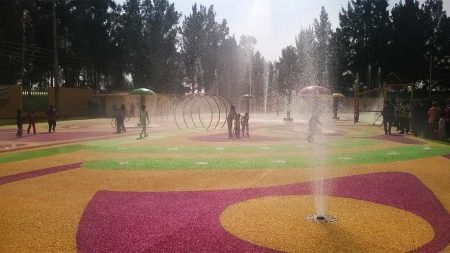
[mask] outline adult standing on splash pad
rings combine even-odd
[[[139,139],[143,139],[141,138],[145,137],[149,136],[148,135],[146,131],[147,122],[150,123],[149,117],[148,116],[148,112],[146,110],[146,105],[141,105],[140,116],[140,123],[142,127],[142,128]],[[144,136],[143,135],[144,133]]]
[[[48,120],[48,124],[49,128],[48,129],[48,133],[55,132],[56,124],[57,113],[56,110],[53,105],[50,105],[49,108],[46,113]]]
[[[126,114],[126,109],[124,104],[123,103],[117,111],[116,114],[116,125],[117,129],[116,133],[126,132],[126,129],[124,123],[125,118]]]
[[[394,114],[395,114],[393,105],[392,105],[391,101],[388,101],[384,106],[382,111],[383,121],[384,130],[386,135],[388,134],[391,135],[391,129],[394,118]]]
[[[233,137],[233,121],[235,117],[236,113],[235,108],[235,106],[231,106],[230,109],[230,111],[227,117],[227,122],[228,130],[229,136],[228,134],[229,139],[232,139]]]

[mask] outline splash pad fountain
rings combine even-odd
[[[308,123],[308,136],[307,138],[308,142],[312,143],[312,149],[314,154],[317,158],[322,157],[324,151],[320,143],[316,143],[315,139],[321,132],[321,124],[319,118],[322,111],[321,105],[326,104],[326,100],[331,93],[330,90],[322,86],[308,86],[299,91],[299,95],[305,99],[309,106],[311,113],[311,117]],[[316,214],[310,214],[305,218],[309,221],[319,223],[332,223],[337,221],[337,218],[326,214],[326,208],[327,204],[325,199],[326,187],[324,180],[325,168],[324,169],[325,164],[320,164],[314,171],[315,182],[314,187],[315,198],[314,199]],[[322,158],[317,160],[323,160]]]

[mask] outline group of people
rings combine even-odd
[[[26,121],[28,123],[27,134],[31,134],[31,129],[34,136],[36,133],[36,119],[34,111],[30,110],[29,109],[24,117],[22,114],[22,110],[17,110],[16,119],[17,130],[16,135],[18,137],[22,137],[23,135],[23,125]],[[56,126],[57,112],[53,105],[49,105],[46,114],[48,121],[48,133],[55,132]]]
[[[126,109],[124,104],[123,104],[118,108],[116,108],[114,104],[113,109],[113,114],[115,119],[116,127],[116,133],[126,132],[126,128],[124,124],[125,119],[126,115]]]
[[[249,114],[250,113],[246,112],[243,117],[241,114],[237,113],[236,112],[235,106],[231,106],[230,111],[227,117],[228,131],[229,135],[227,136],[231,139],[233,138],[240,139],[242,135],[242,137],[246,137],[249,138]]]
[[[411,108],[410,103],[406,101],[399,104],[395,103],[395,101],[388,101],[384,106],[382,111],[384,130],[385,134],[392,134],[391,130],[392,126],[396,126],[400,134],[411,133],[417,136],[425,137],[433,139],[446,140],[449,135],[450,137],[450,102],[444,103],[442,110],[439,106],[437,102],[433,102],[431,105],[427,105],[426,101],[416,101]]]
[[[126,107],[123,103],[118,109],[114,105],[113,108],[113,113],[115,118],[116,124],[116,133],[126,132],[126,128],[124,122],[125,122],[125,118],[127,115]],[[141,133],[140,131],[139,139],[141,139],[148,136],[146,129],[147,127],[147,123],[151,123],[149,118],[148,113],[146,110],[146,105],[141,105],[140,110],[139,119],[140,117],[140,125],[142,128]],[[131,112],[130,111],[132,117],[134,114],[134,103]]]
[[[35,112],[29,109],[25,115],[23,115],[22,110],[17,110],[16,119],[17,130],[16,135],[18,137],[23,137],[23,124],[28,123],[27,133],[36,135],[36,119]],[[115,117],[116,125],[116,133],[126,132],[124,121],[126,114],[125,105],[122,105],[113,112]],[[58,115],[57,111],[53,105],[49,105],[46,113],[48,125],[48,133],[55,132],[56,128],[56,122]],[[147,137],[148,135],[146,130],[147,122],[150,123],[149,117],[145,105],[142,105],[140,111],[140,126],[143,126],[140,134],[140,138]]]

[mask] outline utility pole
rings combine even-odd
[[[23,10],[22,15],[22,55],[21,60],[22,62],[21,81],[22,88],[23,90],[24,82],[25,62],[25,50],[26,34],[26,25],[25,20],[27,15],[27,11],[25,10]]]
[[[430,58],[429,73],[429,98],[431,98],[432,82],[432,61],[433,57],[431,53],[430,54]]]
[[[58,104],[59,84],[58,63],[58,56],[57,35],[56,16],[56,12],[55,7],[56,3],[55,0],[52,0],[52,6],[53,26],[53,42],[54,58],[53,65],[54,85],[54,96],[55,108],[58,109]]]

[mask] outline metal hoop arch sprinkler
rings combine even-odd
[[[225,108],[226,113],[228,113],[226,100],[231,106],[231,103],[228,98],[219,95],[213,96],[206,95],[202,94],[190,94],[184,96],[180,99],[175,97],[172,101],[173,105],[173,116],[178,129],[182,128],[178,121],[180,120],[177,114],[181,113],[183,120],[184,126],[189,129],[192,128],[203,128],[207,131],[211,129],[217,129],[219,125],[222,118],[225,118],[224,122],[220,128],[223,128],[226,123],[226,117],[222,117],[221,103]],[[202,104],[206,105],[209,110],[209,123],[205,122],[202,118]],[[213,128],[212,128],[214,117],[214,112],[216,109],[218,112],[218,118]],[[194,119],[198,116],[198,122]],[[192,124],[188,123],[192,121]]]

